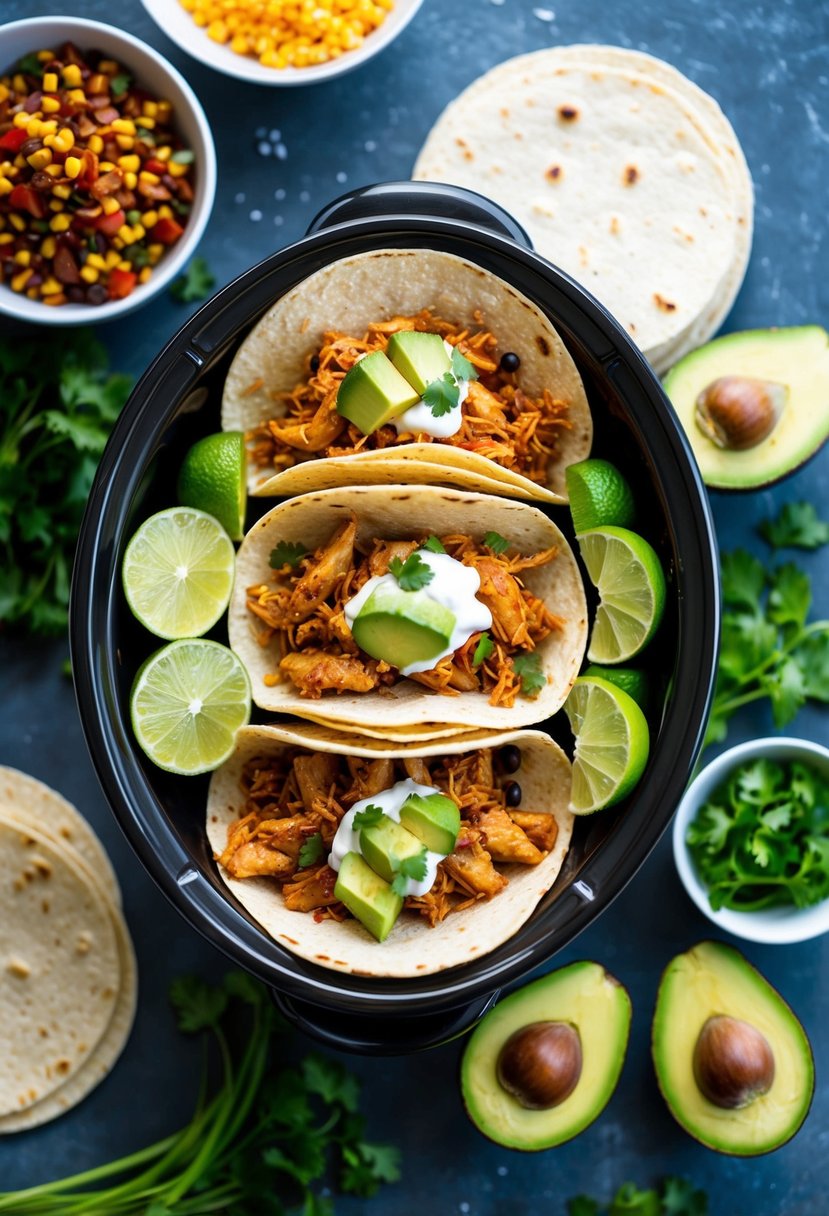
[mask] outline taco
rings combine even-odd
[[[558,876],[570,842],[573,818],[568,811],[571,764],[549,736],[539,731],[484,732],[430,744],[402,745],[341,734],[313,726],[251,727],[240,729],[234,754],[211,778],[207,807],[207,833],[222,877],[236,899],[278,943],[299,956],[332,970],[391,977],[424,975],[471,961],[505,942],[527,919]],[[458,807],[460,827],[454,849],[438,863],[431,888],[422,895],[407,896],[386,940],[379,942],[333,893],[338,877],[328,863],[345,816],[368,799],[381,799],[401,782],[440,792]]]
[[[238,349],[225,383],[221,426],[248,435],[248,487],[251,494],[281,496],[351,484],[440,483],[550,502],[566,502],[565,467],[589,455],[593,423],[580,375],[553,324],[535,304],[490,272],[452,254],[425,249],[387,249],[364,253],[332,263],[298,284],[273,305]],[[406,391],[394,407],[360,416],[344,404],[340,388],[366,355]],[[394,399],[371,381],[381,403]],[[419,350],[404,349],[414,332]]]
[[[538,722],[560,709],[578,672],[586,642],[586,602],[577,564],[565,537],[543,512],[522,502],[460,491],[416,485],[328,490],[291,499],[276,506],[252,527],[238,551],[234,589],[229,612],[229,642],[246,666],[258,707],[367,731],[385,730],[398,739],[431,737],[448,724],[460,730],[514,727]]]

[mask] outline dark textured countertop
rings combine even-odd
[[[116,22],[166,53],[195,87],[213,125],[219,156],[219,183],[215,209],[201,248],[222,284],[281,245],[301,236],[314,212],[343,190],[372,181],[407,177],[424,136],[445,103],[485,69],[512,55],[558,43],[607,42],[647,50],[676,64],[721,102],[743,142],[757,189],[756,235],[747,279],[726,329],[825,321],[829,308],[826,195],[829,146],[829,7],[814,0],[661,3],[656,0],[553,0],[543,7],[528,0],[429,0],[404,35],[370,64],[331,83],[291,90],[257,88],[216,74],[181,53],[146,16],[139,0],[124,0],[116,9],[104,0],[0,0],[0,21],[61,11]],[[414,1211],[475,1216],[559,1216],[566,1197],[584,1190],[605,1197],[623,1180],[650,1181],[665,1173],[685,1173],[709,1190],[713,1212],[739,1216],[818,1216],[829,1211],[825,1180],[829,1111],[829,1030],[826,1019],[828,939],[787,947],[745,946],[745,953],[792,1003],[812,1037],[819,1088],[808,1122],[792,1143],[766,1158],[742,1161],[716,1156],[689,1139],[671,1120],[656,1090],[648,1049],[650,1018],[660,971],[672,955],[712,933],[678,884],[666,837],[624,893],[555,963],[595,957],[626,983],[635,1005],[632,1037],[622,1079],[606,1112],[584,1135],[558,1150],[526,1156],[492,1146],[476,1133],[463,1114],[456,1081],[460,1049],[457,1043],[415,1059],[355,1060],[373,1138],[395,1140],[403,1149],[403,1180],[370,1204],[342,1200],[337,1212],[409,1216]],[[0,1140],[0,1190],[35,1184],[136,1149],[181,1125],[190,1112],[198,1085],[199,1050],[175,1032],[164,996],[170,979],[183,971],[222,972],[226,962],[171,910],[132,855],[103,800],[84,747],[71,685],[59,672],[66,645],[0,640],[0,761],[22,768],[55,786],[80,806],[102,835],[119,873],[140,963],[140,1005],[134,1033],[116,1070],[80,1108],[38,1131]],[[742,545],[764,552],[753,527],[786,500],[811,498],[827,509],[829,450],[773,491],[712,499],[722,547]],[[142,311],[100,330],[116,366],[138,374],[189,313],[165,295]],[[737,716],[728,742],[771,732],[765,709]],[[826,741],[827,713],[806,709],[788,732]],[[816,611],[826,616],[829,585],[825,559],[803,557],[815,580]]]

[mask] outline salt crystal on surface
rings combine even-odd
[[[306,202],[310,201],[310,193],[306,190],[302,190],[299,195],[300,202]]]
[[[269,138],[272,143],[278,143],[281,139],[281,132],[276,129],[272,129],[269,133]]]
[[[539,20],[545,22],[551,22],[555,20],[555,13],[552,9],[536,8],[533,11],[533,15]]]
[[[281,215],[275,215],[273,221],[275,226],[282,226],[284,223],[284,217]]]
[[[364,145],[365,151],[368,152],[372,152],[376,150],[377,146],[376,142],[372,140],[367,140]]]
[[[336,174],[336,181],[342,184],[347,181],[347,174],[343,171],[341,171]]]
[[[282,188],[275,190],[274,197],[276,201],[283,201],[286,197],[286,191]]]
[[[278,143],[275,148],[275,153],[278,159],[283,160],[287,159],[288,153],[287,149],[284,143]]]
[[[255,209],[250,212],[249,219],[254,222],[259,222],[262,218],[262,214],[261,210]]]
[[[234,200],[236,204],[241,204],[245,202],[246,196],[244,193],[241,192],[236,194]]]
[[[269,142],[261,141],[258,145],[258,151],[261,156],[271,156],[273,153],[273,148]]]

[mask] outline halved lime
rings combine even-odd
[[[215,769],[232,753],[236,731],[249,721],[251,706],[250,682],[245,668],[233,651],[218,643],[201,639],[187,639],[173,642],[153,654],[140,669],[134,681],[130,704],[132,725],[137,741],[148,757],[161,768],[182,775],[191,775]]]
[[[582,674],[587,677],[600,677],[617,686],[627,693],[642,709],[646,709],[650,690],[650,682],[646,672],[638,668],[605,666],[597,664],[590,664]]]
[[[208,631],[218,620],[227,607],[232,589],[235,560],[234,548],[222,525],[210,514],[188,507],[177,507],[164,510],[152,516],[141,525],[128,544],[122,566],[123,587],[130,608],[141,623],[154,634],[168,640],[197,637]]]
[[[241,540],[243,536],[247,494],[246,483],[246,452],[243,432],[229,431],[209,435],[196,442],[188,451],[180,469],[177,488],[179,503],[210,513],[220,522],[233,541]]]
[[[628,527],[633,521],[635,512],[633,494],[628,483],[620,471],[611,463],[602,459],[592,458],[567,466],[565,476],[573,525],[577,534],[592,529],[607,525]]]
[[[578,677],[564,706],[575,739],[570,810],[576,815],[584,815],[614,804],[627,795],[639,781],[647,762],[649,751],[649,732],[647,722],[640,708],[626,692],[600,677]]]
[[[591,580],[599,592],[600,602],[595,615],[587,656],[591,662],[615,664],[624,662],[640,652],[653,636],[663,616],[666,589],[665,578],[659,559],[650,544],[638,534],[620,527],[607,526],[582,533],[578,537],[581,554]]]

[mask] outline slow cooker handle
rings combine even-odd
[[[408,1054],[444,1044],[470,1030],[495,1003],[501,993],[497,991],[471,1004],[455,1008],[445,1013],[428,1013],[417,1016],[395,1016],[384,1019],[373,1018],[370,1013],[356,1013],[330,1010],[290,997],[271,988],[272,998],[278,1010],[291,1024],[329,1048],[361,1055],[388,1056]]]
[[[480,226],[500,236],[505,236],[532,250],[531,239],[510,213],[484,195],[450,184],[418,181],[398,181],[379,183],[351,191],[339,197],[322,209],[310,223],[306,236],[348,221],[403,215],[455,220]]]

